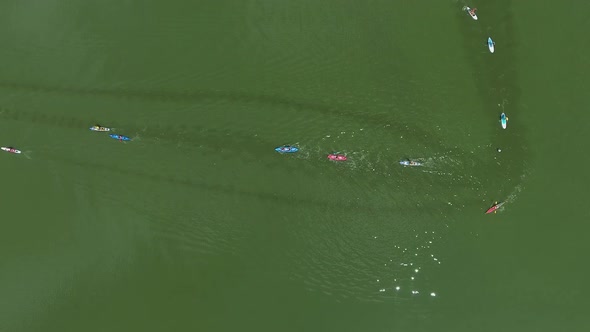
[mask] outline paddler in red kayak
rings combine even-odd
[[[328,155],[328,159],[335,161],[346,161],[347,159],[347,157],[343,155],[334,153],[335,154],[330,154]]]
[[[496,211],[505,203],[503,202],[499,203],[496,201],[486,212],[486,214],[492,213],[492,212],[496,213]]]

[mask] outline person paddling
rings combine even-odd
[[[470,10],[469,13],[471,16],[474,16],[477,9],[478,8],[474,8]]]

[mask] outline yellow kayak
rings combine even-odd
[[[106,127],[98,126],[100,125],[96,125],[89,128],[91,131],[106,132],[110,131],[111,129]]]

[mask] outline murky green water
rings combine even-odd
[[[583,13],[589,6],[578,2],[576,8],[507,1],[467,4],[478,9],[478,22],[461,11],[462,2],[252,1],[160,1],[63,1],[7,2],[0,6],[0,145],[22,149],[22,155],[0,154],[0,170],[3,174],[0,291],[2,295],[0,331],[556,331],[585,331],[589,325],[584,317],[587,268],[583,261],[590,216],[583,204],[588,185],[585,123],[589,118],[585,91],[588,62]],[[114,132],[132,137],[132,142],[119,142],[87,128],[96,123],[115,128]],[[272,150],[282,144],[298,145],[301,152],[282,156]],[[347,154],[349,161],[338,164],[325,159],[332,151]],[[404,168],[397,163],[406,157],[422,161],[424,167]],[[495,216],[482,213],[495,201],[507,201]],[[485,44],[489,35],[496,41],[496,52],[490,55]],[[510,117],[506,131],[497,122],[502,111]]]

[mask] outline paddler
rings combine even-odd
[[[470,10],[469,13],[471,16],[474,16],[477,9],[478,8],[474,8]]]

